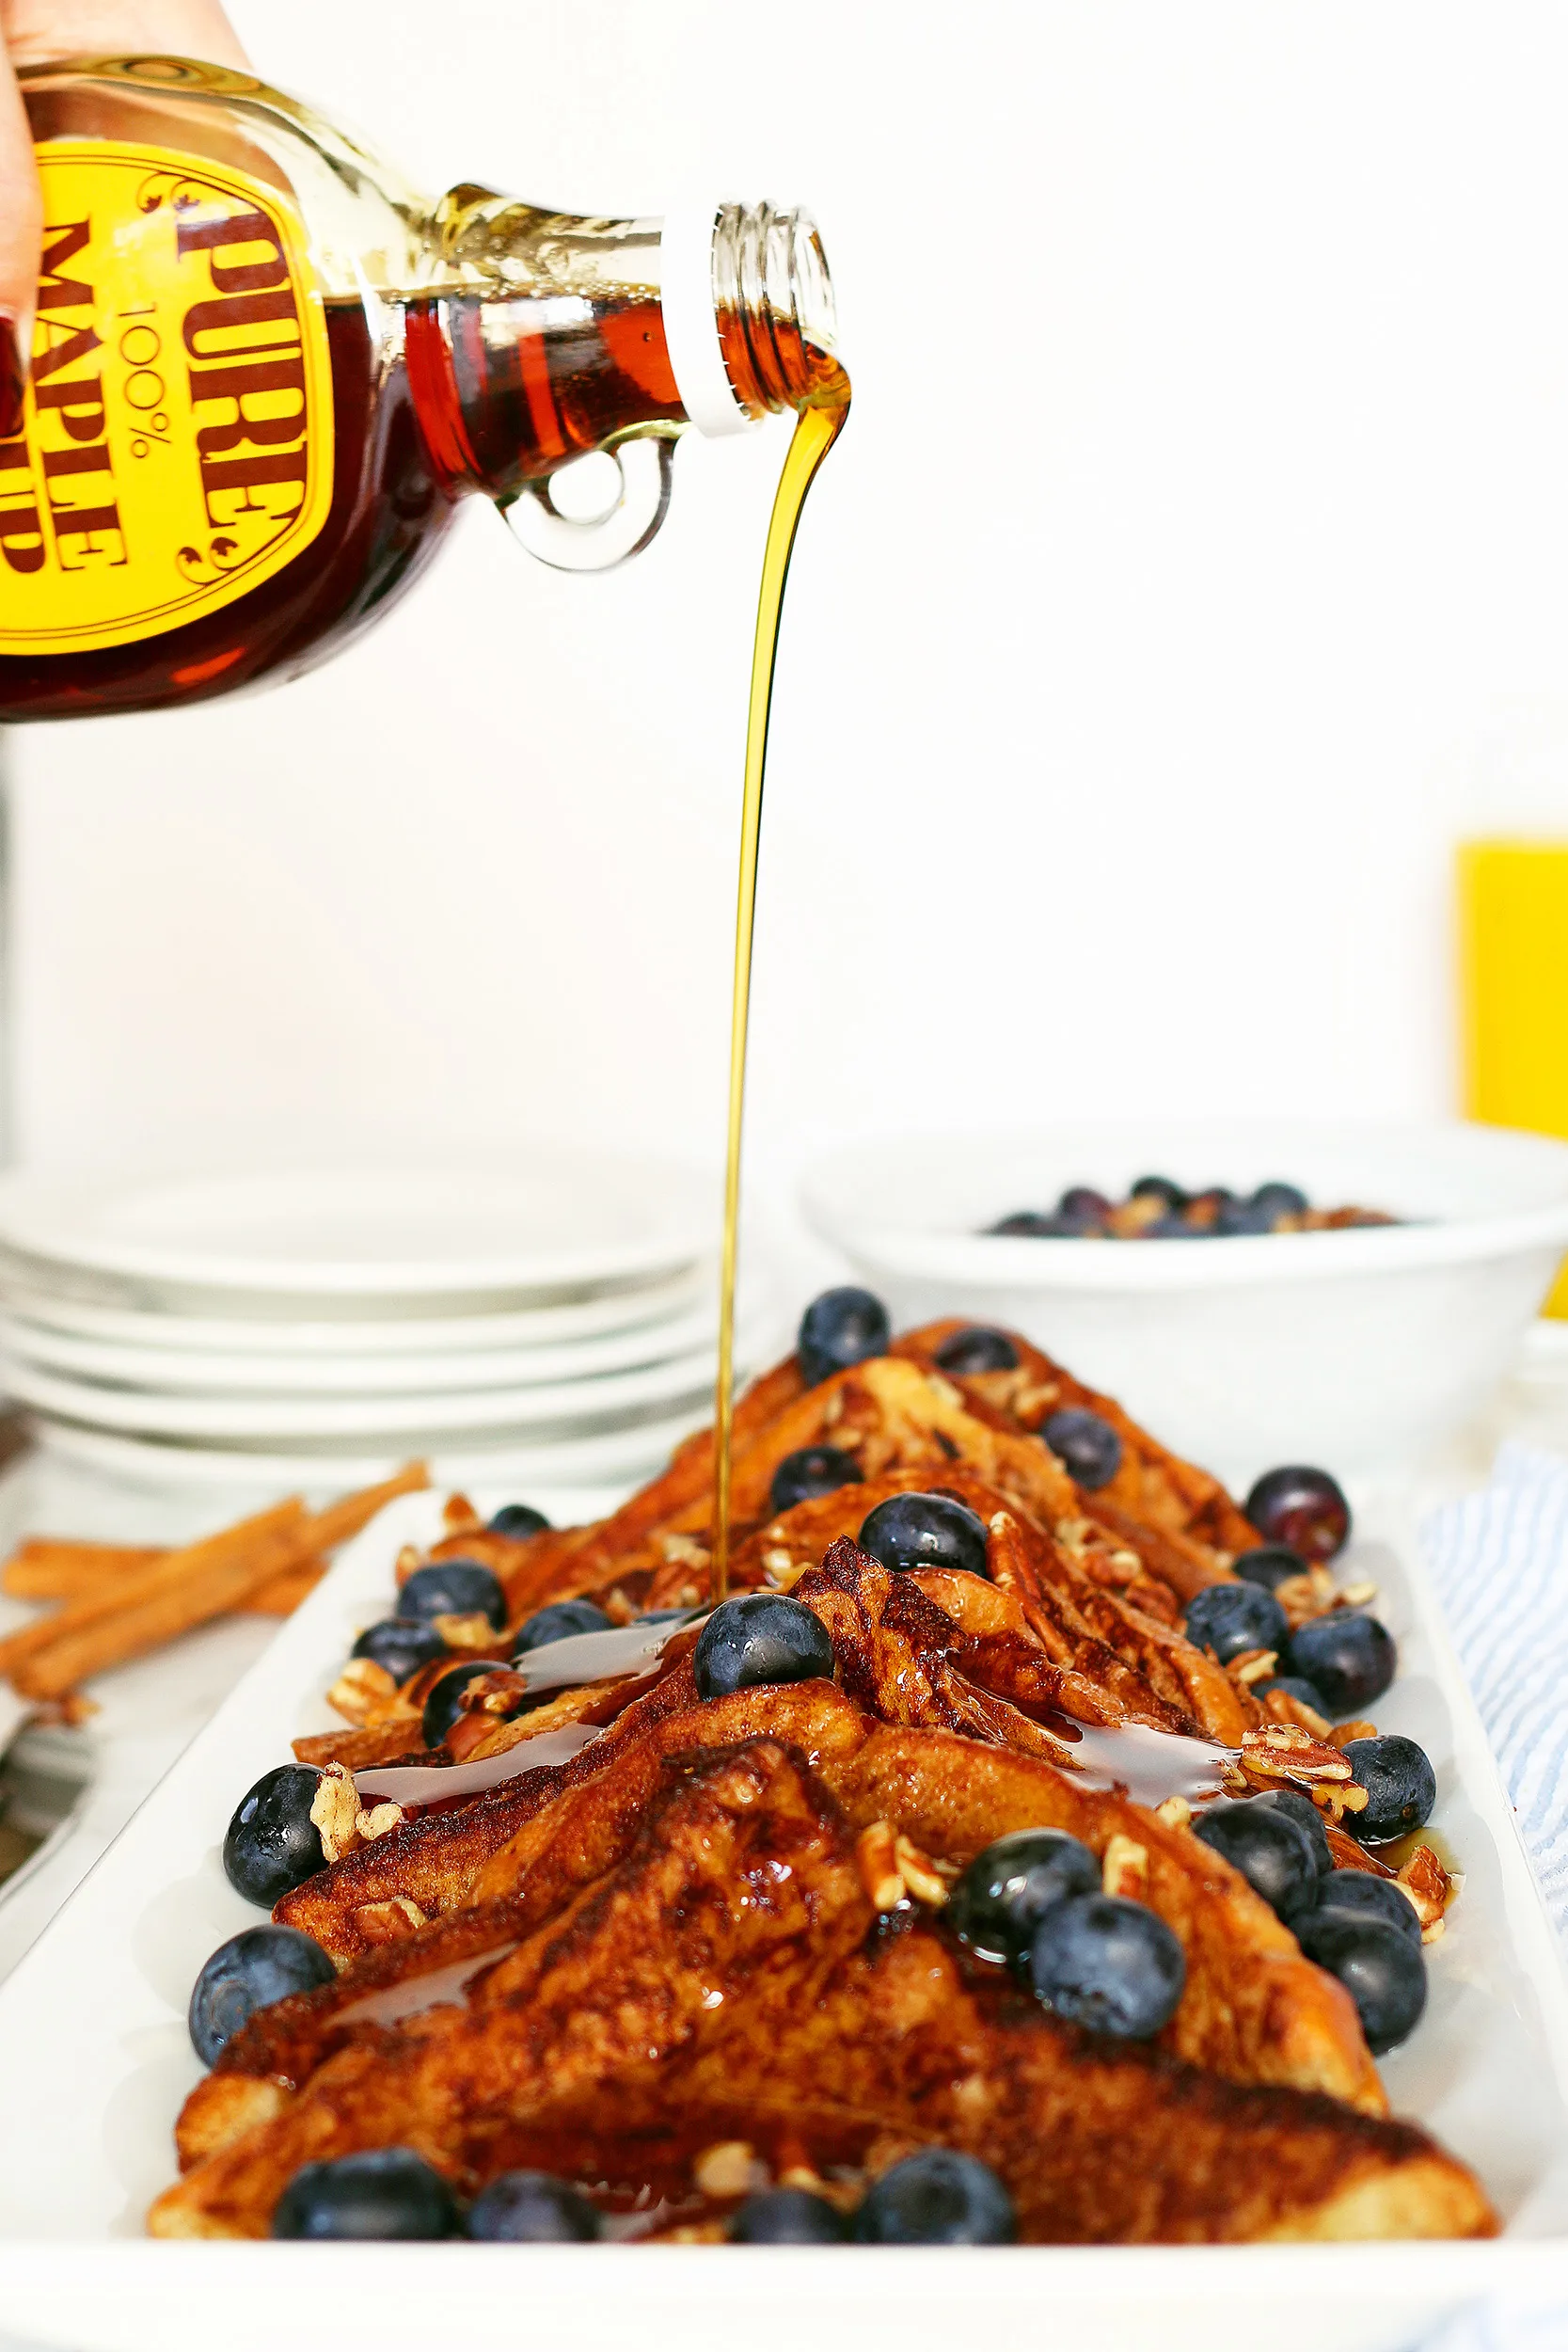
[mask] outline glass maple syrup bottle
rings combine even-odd
[[[435,551],[465,494],[489,496],[531,553],[565,569],[600,569],[644,547],[664,519],[674,443],[684,429],[733,433],[770,411],[801,406],[834,372],[832,292],[817,234],[805,214],[725,205],[662,221],[563,215],[465,184],[428,203],[329,122],[247,75],[175,57],[144,56],[40,67],[22,76],[45,191],[46,233],[23,431],[0,446],[0,721],[22,721],[166,707],[303,671],[340,648],[406,589]],[[552,495],[562,470],[593,452],[613,457],[612,494],[600,513],[573,518]]]

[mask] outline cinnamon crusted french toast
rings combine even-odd
[[[254,2010],[188,2101],[177,2134],[182,2178],[151,2210],[155,2235],[264,2236],[311,2197],[332,2199],[375,2151],[399,2151],[457,2211],[493,2185],[543,2172],[613,2233],[705,2239],[753,2233],[747,2218],[786,2192],[813,2200],[813,2230],[877,2236],[872,2220],[943,2152],[990,2178],[1009,2233],[1026,2240],[1132,2242],[1486,2234],[1497,2223],[1479,2183],[1419,2130],[1387,2121],[1364,1993],[1303,1952],[1329,1896],[1269,1878],[1274,1863],[1376,1883],[1372,1947],[1408,1975],[1450,1891],[1432,1855],[1399,1874],[1347,1831],[1387,1792],[1355,1751],[1386,1745],[1270,1684],[1276,1655],[1236,1646],[1233,1624],[1265,1619],[1232,1563],[1265,1547],[1225,1490],[1011,1334],[964,1371],[966,1326],[939,1324],[811,1384],[795,1359],[757,1382],[738,1409],[732,1600],[698,1626],[677,1623],[649,1665],[535,1691],[539,1613],[569,1600],[608,1627],[701,1597],[712,1445],[692,1439],[663,1477],[597,1527],[510,1538],[467,1519],[400,1575],[463,1562],[492,1572],[498,1597],[481,1625],[437,1611],[442,1652],[405,1676],[351,1671],[334,1696],[356,1727],[295,1744],[321,1867],[298,1869],[273,1915],[332,1958],[331,1980]],[[1227,1838],[1183,1795],[1140,1804],[1101,1766],[1118,1741],[1211,1765]],[[1081,1481],[1035,1429],[1065,1410],[1093,1417],[1116,1435],[1115,1469]],[[434,1807],[362,1798],[352,1776],[395,1760],[452,1772],[458,1793]],[[1296,1622],[1331,1616],[1332,1582],[1286,1560]],[[995,1913],[1060,1867],[1069,1871],[1010,1942]],[[925,1513],[949,1548],[906,1559],[896,1546]],[[478,1789],[459,1768],[499,1758],[511,1776]],[[569,1724],[584,1743],[567,1755],[547,1735]]]

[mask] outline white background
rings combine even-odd
[[[857,405],[802,527],[781,661],[764,866],[752,1133],[756,1170],[777,1178],[823,1141],[876,1128],[1133,1109],[1419,1112],[1453,1102],[1449,859],[1465,830],[1568,821],[1568,12],[1537,0],[1498,8],[1328,0],[843,0],[827,10],[699,0],[239,0],[232,12],[260,69],[360,124],[427,187],[467,176],[571,209],[651,212],[692,189],[811,203],[832,259]],[[478,505],[431,577],[364,644],[300,685],[180,716],[57,726],[15,737],[19,1140],[32,1164],[330,1155],[552,1133],[713,1157],[719,1152],[745,673],[763,531],[785,426],[740,441],[684,445],[664,537],[622,573],[584,582],[534,566]]]

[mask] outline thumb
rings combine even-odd
[[[30,362],[42,223],[42,203],[28,121],[11,66],[0,53],[0,439],[10,438],[20,430],[27,370]]]

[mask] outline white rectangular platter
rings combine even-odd
[[[1395,2352],[1455,2309],[1500,2289],[1568,2287],[1568,1982],[1480,1724],[1418,1572],[1407,1510],[1397,1496],[1361,1498],[1362,1538],[1343,1565],[1380,1584],[1379,1609],[1400,1640],[1402,1670],[1379,1724],[1420,1739],[1437,1768],[1439,1828],[1465,1871],[1463,1896],[1431,1958],[1430,2008],[1411,2042],[1383,2068],[1396,2112],[1418,2119],[1479,2169],[1506,2220],[1506,2237],[1490,2245],[1217,2249],[818,2249],[152,2244],[140,2235],[146,2205],[173,2174],[171,2125],[198,2068],[184,2028],[189,1988],[211,1949],[258,1915],[226,1883],[218,1846],[237,1799],[297,1736],[330,1721],[322,1696],[358,1629],[386,1611],[398,1548],[437,1532],[437,1498],[403,1498],[356,1541],[147,1802],[0,1992],[0,2336],[75,2352],[425,2352],[439,2343],[569,2343],[575,2352],[679,2344],[682,2352],[794,2352],[892,2342],[919,2347],[1049,2343],[1197,2352],[1243,2333],[1275,2352]]]

